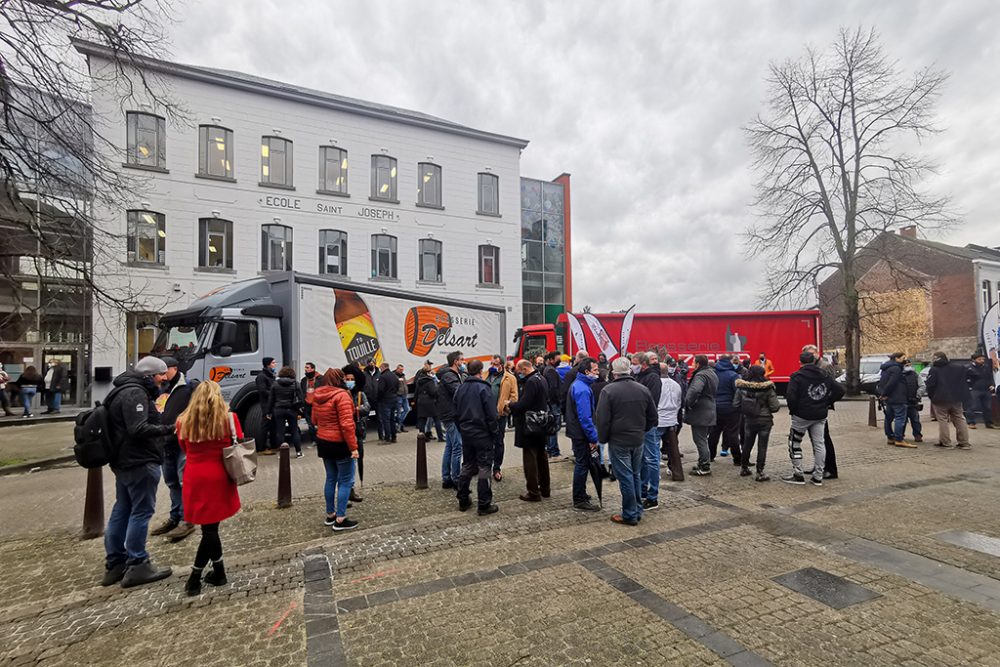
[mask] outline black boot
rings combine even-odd
[[[128,567],[121,581],[121,588],[128,588],[161,580],[170,576],[173,573],[170,567],[157,568],[148,560]]]
[[[352,487],[350,493],[349,500],[352,502],[362,502],[363,498],[357,494],[354,487]]]
[[[222,559],[220,559],[212,562],[212,569],[204,578],[205,583],[215,586],[220,586],[225,585],[228,581],[225,572],[224,564]]]
[[[188,580],[185,585],[185,591],[188,596],[195,596],[200,594],[202,590],[202,576],[203,568],[193,567]]]

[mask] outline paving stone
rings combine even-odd
[[[840,609],[879,597],[879,594],[843,578],[811,567],[807,567],[793,572],[774,577],[773,580],[797,592],[819,601],[835,609]]]

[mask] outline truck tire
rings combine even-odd
[[[260,403],[258,402],[252,404],[246,412],[246,416],[244,420],[245,432],[253,437],[255,440],[258,451],[265,449],[269,446],[267,439],[264,421],[264,417]]]

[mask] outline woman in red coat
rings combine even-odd
[[[240,511],[240,500],[236,484],[229,477],[223,463],[222,450],[233,443],[233,430],[237,439],[243,438],[243,434],[236,416],[230,413],[217,382],[203,381],[195,388],[188,407],[178,418],[176,425],[178,441],[186,456],[182,490],[185,522],[201,525],[201,538],[190,577],[185,587],[188,596],[201,593],[202,573],[210,559],[213,564],[212,571],[203,578],[209,585],[220,586],[227,583],[222,556],[222,547],[219,535],[219,523]]]

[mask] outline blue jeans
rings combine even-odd
[[[987,425],[992,425],[992,403],[993,393],[987,390],[971,390],[971,406],[966,412],[967,421],[969,425],[975,425],[976,421],[975,416],[977,412],[981,413],[983,423]]]
[[[379,438],[384,441],[388,441],[396,438],[396,418],[395,420],[396,405],[396,401],[382,401],[377,404],[376,412],[378,417],[379,431]]]
[[[660,447],[661,439],[661,432],[655,425],[645,433],[642,449],[641,486],[641,496],[652,502],[658,501],[658,492],[660,477],[660,463],[662,456]]]
[[[37,392],[36,387],[21,387],[20,394],[24,411],[24,415],[31,415],[31,406],[33,399]]]
[[[444,441],[445,437],[442,428],[442,424],[440,420],[434,417],[427,417],[429,418],[419,420],[423,423],[422,431],[427,435],[430,436],[432,425],[436,430],[436,436],[439,441]]]
[[[182,489],[182,483],[186,459],[186,455],[177,444],[171,443],[164,446],[164,459],[162,469],[163,480],[168,488],[171,503],[169,516],[170,520],[178,523],[183,520]]]
[[[447,421],[442,423],[446,431],[445,440],[445,447],[442,459],[442,481],[458,483],[461,472],[462,450],[462,439],[458,429],[457,424],[453,421]]]
[[[561,456],[558,441],[558,431],[555,435],[549,436],[546,445],[546,451],[550,457]],[[559,404],[549,404],[549,411],[555,416],[557,423],[561,423],[561,412]]]
[[[907,404],[887,404],[885,411],[885,432],[888,439],[894,439],[901,442],[904,439],[907,416]]]
[[[327,458],[323,459],[326,472],[326,477],[324,490],[327,514],[334,514],[338,517],[345,517],[351,489],[354,481],[354,459],[348,458],[337,460]]]
[[[399,396],[397,400],[396,410],[398,426],[402,428],[405,420],[410,411],[409,401],[407,396]]]
[[[622,516],[626,521],[639,522],[642,517],[643,509],[639,502],[641,490],[640,472],[643,458],[643,447],[619,447],[613,443],[609,443],[608,452],[613,471],[617,479],[622,497]]]
[[[62,396],[62,392],[58,390],[53,390],[55,391],[50,391],[48,395],[49,399],[49,411],[56,412],[61,411]]]
[[[161,473],[161,465],[156,463],[148,463],[140,466],[123,470],[114,470],[116,499],[105,532],[106,566],[110,568],[123,563],[130,566],[146,561],[149,556],[146,549],[149,522],[155,511],[156,492]]]
[[[911,427],[913,436],[916,438],[922,438],[922,427],[920,419],[920,412],[916,405],[907,405],[907,420]]]

